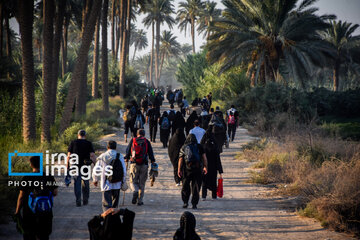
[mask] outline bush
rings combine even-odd
[[[328,226],[336,230],[347,231],[360,234],[360,163],[360,144],[355,142],[350,142],[332,138],[325,138],[320,135],[314,134],[311,141],[305,138],[307,134],[299,130],[295,135],[283,137],[281,142],[271,138],[266,141],[262,140],[244,146],[242,157],[253,160],[257,160],[253,167],[259,169],[250,171],[250,182],[266,184],[274,183],[279,185],[286,184],[287,188],[281,188],[282,193],[298,195],[300,200],[298,213],[303,216],[313,217],[321,221],[323,226]]]

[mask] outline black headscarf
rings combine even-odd
[[[197,140],[196,136],[193,134],[189,134],[186,139],[184,145],[195,144],[199,143],[197,141]]]
[[[217,146],[214,135],[212,131],[212,128],[209,128],[205,133],[201,141],[201,144],[206,152],[215,152],[213,151],[217,149]]]
[[[186,132],[188,135],[189,131],[193,128],[194,121],[198,119],[198,117],[196,111],[193,111],[188,118],[186,122]]]
[[[196,240],[201,239],[195,231],[196,225],[196,221],[195,217],[191,212],[185,211],[182,215],[180,219],[180,227],[177,231],[174,237],[174,239],[192,240]]]

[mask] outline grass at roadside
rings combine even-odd
[[[301,201],[298,207],[298,214],[304,216],[318,219],[324,227],[330,227],[335,230],[353,232],[359,236],[360,222],[360,143],[342,140],[331,137],[324,137],[323,135],[314,133],[311,137],[304,130],[300,130],[290,135],[283,136],[280,138],[270,137],[261,139],[244,146],[242,153],[238,155],[238,158],[245,159],[254,163],[253,168],[250,172],[250,182],[260,184],[275,184],[280,187],[278,192],[289,195],[297,195]]]

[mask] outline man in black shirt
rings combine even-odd
[[[78,139],[71,142],[68,148],[68,152],[67,165],[69,169],[69,163],[70,155],[74,153],[78,155],[79,162],[76,164],[79,168],[79,175],[74,178],[74,190],[76,198],[76,206],[81,207],[81,192],[83,195],[83,205],[87,205],[88,203],[90,189],[89,188],[89,180],[82,179],[80,168],[85,165],[91,165],[91,163],[95,163],[96,159],[95,153],[92,143],[86,139],[86,134],[85,130],[78,130]],[[83,185],[81,184],[83,180]]]
[[[149,104],[149,109],[146,115],[146,123],[149,123],[150,139],[150,141],[155,143],[157,131],[157,126],[158,120],[160,117],[160,113],[157,109],[152,107],[152,104]]]
[[[206,175],[208,170],[207,165],[207,158],[204,150],[202,146],[198,142],[194,134],[189,134],[184,144],[180,150],[179,156],[178,169],[178,177],[182,178],[183,184],[181,193],[183,202],[184,202],[183,208],[187,208],[189,199],[192,193],[192,199],[191,201],[193,209],[197,209],[197,205],[199,201],[199,195],[202,179],[202,174]]]
[[[44,240],[48,239],[52,231],[52,224],[53,212],[52,214],[53,197],[57,195],[57,188],[55,180],[53,176],[26,176],[20,181],[28,184],[25,186],[21,186],[16,208],[15,215],[19,216],[22,209],[23,227],[24,233],[23,238],[24,240],[37,239]],[[34,156],[30,158],[30,164],[34,172],[40,172],[40,156]],[[48,200],[46,205],[45,203],[35,199],[41,198]],[[29,204],[29,198],[33,199],[32,204]]]

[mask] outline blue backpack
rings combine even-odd
[[[35,214],[40,214],[49,213],[52,211],[53,203],[53,196],[51,191],[49,191],[48,195],[38,196],[38,194],[31,192],[30,193],[28,199],[28,205],[31,211]]]
[[[143,127],[143,123],[141,114],[138,114],[136,118],[134,127],[137,129],[142,129]]]
[[[200,169],[201,167],[201,158],[197,144],[190,144],[186,146],[185,147],[184,151],[185,155],[185,161],[187,169]]]
[[[161,124],[161,129],[162,129],[166,130],[170,128],[170,123],[168,118],[166,117],[164,117]]]

